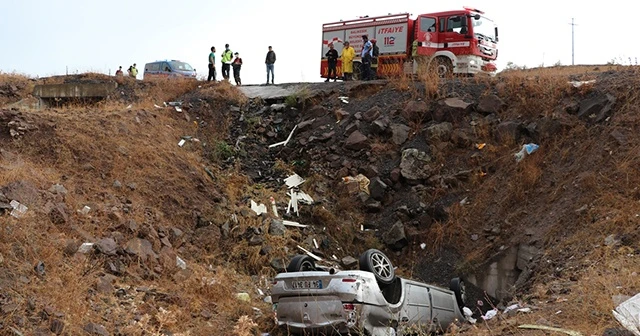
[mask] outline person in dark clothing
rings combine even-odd
[[[337,50],[334,49],[334,46],[331,42],[329,45],[329,49],[325,56],[327,57],[328,63],[328,73],[327,78],[324,82],[329,82],[331,78],[332,80],[333,78],[334,82],[338,80],[336,79],[337,75],[337,63],[339,55],[338,54]]]
[[[276,60],[276,55],[274,51],[272,50],[272,46],[269,46],[268,49],[269,50],[266,56],[265,62],[267,71],[267,86],[269,83],[269,75],[271,72],[271,84],[274,84],[274,64]]]
[[[363,48],[361,52],[362,65],[361,72],[361,80],[371,80],[371,70],[372,48],[373,50],[372,44],[368,39],[368,35],[362,35],[363,43]]]
[[[207,81],[212,81],[210,80],[216,81],[216,76],[215,59],[215,55],[216,49],[212,45],[211,50],[211,51],[208,57],[208,68],[209,70],[208,77]]]
[[[371,71],[370,75],[372,80],[377,78],[378,61],[379,51],[379,49],[376,39],[371,39],[372,47]]]
[[[238,52],[237,51],[234,55],[235,57],[232,63],[233,73],[236,85],[240,86],[241,84],[240,73],[241,67],[243,63],[241,58],[240,57]]]

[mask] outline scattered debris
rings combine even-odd
[[[154,107],[158,109],[162,109],[163,107],[156,104],[154,104]]]
[[[616,307],[612,312],[617,321],[625,328],[637,336],[640,336],[640,292],[633,297],[625,301]]]
[[[177,112],[182,112],[182,109],[178,106],[176,106],[174,107]]]
[[[301,228],[305,228],[309,226],[307,225],[301,224],[297,222],[293,221],[283,220],[282,223],[287,226],[297,227]]]
[[[251,200],[250,203],[251,210],[252,210],[259,216],[267,212],[266,206],[263,204],[257,204],[255,201]]]
[[[168,105],[171,106],[177,107],[182,106],[182,101],[172,101],[174,102],[169,102]],[[166,102],[165,104],[167,104]]]
[[[468,322],[472,323],[470,324],[475,324],[477,320],[476,319],[472,317],[473,313],[471,309],[467,307],[463,307],[463,311],[464,315]]]
[[[273,213],[275,218],[277,218],[279,217],[278,213],[277,208],[274,197],[270,197],[270,202],[272,206],[272,211]]]
[[[486,143],[482,143],[478,144],[475,144],[475,148],[480,149],[478,150],[482,150],[486,145]]]
[[[178,144],[179,147],[181,147],[185,144],[186,140],[185,139],[181,139]]]
[[[245,292],[241,292],[236,294],[236,298],[241,301],[250,302],[251,300],[250,296],[249,294]]]
[[[76,211],[79,213],[83,215],[87,215],[91,209],[90,207],[85,205],[82,209]]]
[[[364,192],[368,194],[369,194],[369,187],[370,181],[367,177],[362,174],[358,174],[356,177],[348,176],[342,178],[342,181],[345,183],[357,182],[359,185],[360,191]]]
[[[298,248],[317,261],[321,261],[324,260],[320,257],[305,249],[299,245],[297,245]]]
[[[130,110],[132,108],[132,104],[130,104],[125,108],[128,110]]]
[[[583,336],[583,334],[579,332],[571,330],[560,328],[551,327],[542,325],[521,325],[517,327],[523,329],[543,330],[550,331],[554,331],[564,333],[571,336]]]
[[[294,174],[284,179],[285,184],[290,188],[297,187],[306,181],[297,174]]]
[[[269,148],[273,148],[281,145],[286,146],[287,144],[290,140],[294,132],[297,128],[297,126],[296,124],[290,133],[287,139],[284,141],[270,145],[269,144]]]
[[[529,143],[522,146],[522,148],[518,153],[514,154],[516,161],[516,162],[520,162],[527,155],[529,155],[538,150],[539,146],[539,145],[533,143]]]
[[[337,98],[339,99],[343,102],[341,103],[348,104],[349,102],[348,100],[349,98],[345,96],[341,96]]]
[[[594,80],[582,81],[571,81],[567,83],[571,84],[573,87],[577,88],[581,87],[581,86],[594,84],[596,82],[595,78]]]
[[[176,256],[176,266],[180,268],[181,269],[185,270],[186,268],[186,262],[178,256]]]
[[[493,318],[497,315],[498,312],[497,309],[493,309],[488,311],[483,315],[480,317],[484,320],[489,320]]]
[[[77,252],[80,253],[85,254],[91,252],[93,249],[95,244],[93,243],[82,243],[80,247],[78,248]]]
[[[25,214],[28,209],[25,205],[22,204],[15,200],[11,200],[10,204],[13,209],[10,213],[10,215],[16,218],[21,218]]]
[[[426,243],[422,243],[421,242],[420,247],[423,251],[426,247],[427,246]]]

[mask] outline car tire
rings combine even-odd
[[[286,269],[287,272],[293,272],[312,271],[316,270],[315,260],[307,255],[296,255],[289,263]]]
[[[462,279],[457,277],[450,280],[450,289],[454,292],[457,303],[461,310],[465,306],[466,296],[466,288],[463,280]]]
[[[359,260],[359,266],[360,270],[373,273],[379,284],[386,285],[391,284],[395,279],[395,272],[392,264],[389,258],[382,252],[376,249],[369,249],[362,254]]]

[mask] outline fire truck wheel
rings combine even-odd
[[[452,76],[453,71],[453,67],[452,63],[450,59],[446,57],[437,57],[430,63],[431,67],[437,74],[441,78],[447,78]]]

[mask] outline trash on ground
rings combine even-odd
[[[283,220],[283,225],[288,226],[304,228],[308,227],[308,225],[301,224],[297,222],[293,221]]]
[[[270,197],[270,202],[272,207],[272,211],[273,213],[275,218],[277,218],[279,217],[275,200],[273,197]]]
[[[640,292],[633,297],[623,302],[615,308],[612,312],[617,321],[626,329],[635,335],[640,336]]]
[[[504,312],[502,313],[506,314],[510,312],[511,311],[523,312],[526,313],[531,312],[531,308],[525,307],[524,308],[522,307],[518,304],[514,304],[505,308]]]
[[[243,301],[250,302],[251,300],[250,295],[247,293],[243,292],[241,293],[236,293],[236,298],[241,301]]]
[[[257,204],[255,201],[251,200],[250,203],[251,210],[253,210],[258,216],[264,213],[267,213],[267,210],[265,205],[263,204]]]
[[[359,185],[361,191],[366,193],[369,194],[369,190],[368,187],[370,183],[370,181],[367,177],[362,174],[358,174],[356,177],[348,176],[342,178],[343,183],[357,182]]]
[[[486,145],[486,143],[479,143],[481,144],[476,144],[475,147],[476,148],[480,150],[482,150]]]
[[[284,179],[285,184],[290,188],[297,187],[306,181],[297,174],[294,174]]]
[[[178,106],[174,106],[175,110],[178,112],[182,112],[182,109]]]
[[[299,245],[297,245],[298,248],[317,261],[321,261],[324,260],[320,257],[305,249]]]
[[[181,139],[178,144],[179,147],[181,147],[185,144],[186,140],[185,139]]]
[[[550,331],[554,331],[564,333],[571,336],[583,336],[582,333],[576,331],[560,328],[551,327],[542,325],[521,325],[517,327],[523,329],[543,330]]]
[[[319,246],[316,239],[314,237],[313,239],[313,243],[315,248],[318,249],[319,247]]]
[[[178,256],[176,256],[176,266],[184,270],[185,270],[187,266],[185,261]]]
[[[171,106],[182,106],[182,102],[180,101],[172,101],[174,102],[169,102],[168,105]]]
[[[290,140],[294,132],[297,128],[297,126],[296,124],[290,133],[287,139],[284,141],[267,146],[270,148],[273,148],[281,145],[286,146],[287,144]]]
[[[91,252],[94,246],[94,243],[82,243],[76,252],[84,254]]]
[[[529,155],[538,150],[539,146],[539,145],[533,143],[529,143],[522,146],[522,148],[518,153],[514,154],[515,157],[517,162],[520,162],[527,155]]]
[[[480,317],[484,320],[489,320],[493,318],[497,315],[498,312],[497,309],[493,309],[488,311],[483,315]]]
[[[349,98],[345,96],[339,96],[341,97],[337,97],[344,103],[346,104],[350,103],[348,101]]]
[[[158,109],[160,109],[165,108],[156,104],[154,104],[154,107]]]
[[[423,251],[426,247],[427,246],[426,243],[422,243],[421,242],[420,247]]]
[[[25,205],[22,204],[15,200],[11,200],[10,204],[13,209],[10,213],[10,215],[16,218],[21,218],[25,214],[28,209]]]
[[[128,110],[130,110],[132,108],[132,104],[130,104],[125,108]]]
[[[463,307],[463,312],[466,319],[466,320],[472,324],[475,324],[477,320],[476,319],[472,317],[473,313],[470,308],[466,307]]]
[[[79,213],[83,215],[87,215],[90,211],[91,209],[90,207],[85,205],[82,209],[76,211]]]
[[[570,81],[569,84],[571,84],[573,87],[578,88],[585,85],[590,85],[595,83],[597,81],[595,80],[589,80],[587,81]]]

